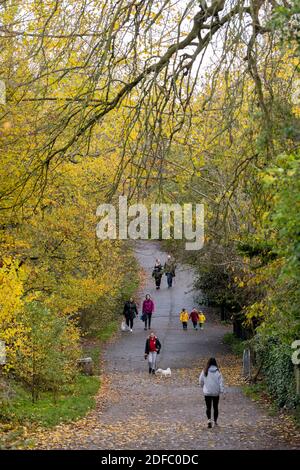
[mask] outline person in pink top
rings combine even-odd
[[[151,298],[149,294],[148,293],[145,297],[145,300],[143,301],[142,312],[144,319],[145,325],[144,330],[147,330],[147,324],[150,331],[151,325],[152,314],[154,311],[154,303]]]

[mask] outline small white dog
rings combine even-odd
[[[171,370],[172,369],[168,368],[164,370],[160,368],[158,369],[157,369],[155,373],[165,377],[170,377],[171,375]]]

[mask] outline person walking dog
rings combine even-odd
[[[124,305],[123,314],[124,315],[127,327],[129,328],[132,333],[133,330],[133,322],[134,318],[138,315],[138,312],[136,304],[134,301],[135,300],[131,297],[128,302],[127,300]]]
[[[208,361],[206,366],[201,373],[199,379],[199,384],[203,389],[205,399],[206,407],[206,413],[208,421],[208,428],[212,428],[211,411],[213,404],[214,416],[214,423],[216,427],[219,413],[218,407],[219,403],[219,397],[221,393],[224,393],[224,387],[223,378],[221,372],[220,372],[215,358],[211,357]]]
[[[199,316],[199,312],[194,308],[191,312],[189,316],[189,319],[192,321],[194,329],[197,330],[198,330],[198,324]]]
[[[189,318],[189,313],[185,310],[187,309],[183,308],[182,309],[180,313],[180,320],[182,324],[183,328],[183,330],[187,330],[187,326]]]
[[[149,374],[155,374],[156,364],[157,355],[160,353],[161,348],[161,344],[159,340],[155,335],[153,331],[152,330],[149,336],[146,341],[145,348],[145,352],[144,356],[146,360],[148,357],[149,370]]]
[[[149,294],[148,293],[145,297],[145,301],[144,299],[142,307],[142,312],[144,319],[144,321],[145,325],[144,330],[147,330],[147,324],[150,331],[152,315],[154,311],[155,305],[154,307],[154,303]]]

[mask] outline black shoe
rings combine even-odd
[[[150,366],[149,368],[149,374],[153,373],[152,372],[152,368]]]
[[[208,428],[212,428],[212,424],[210,420],[208,422]]]
[[[147,331],[147,327],[145,327],[144,330]]]
[[[152,369],[152,374],[155,374],[155,369]]]
[[[151,329],[149,325],[148,330],[150,330]]]

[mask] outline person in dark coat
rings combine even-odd
[[[134,318],[138,315],[138,312],[136,304],[134,301],[135,300],[131,297],[128,302],[127,300],[124,305],[123,314],[124,315],[127,327],[129,328],[132,333],[133,330],[133,322]]]
[[[161,344],[159,340],[155,335],[153,331],[152,330],[149,336],[146,341],[145,348],[145,352],[144,356],[146,360],[148,357],[149,370],[149,374],[155,374],[155,373],[157,354],[159,354],[161,349]]]
[[[156,262],[152,273],[152,277],[154,278],[157,290],[160,289],[161,281],[163,273],[163,268],[161,263],[159,259],[156,259]]]

